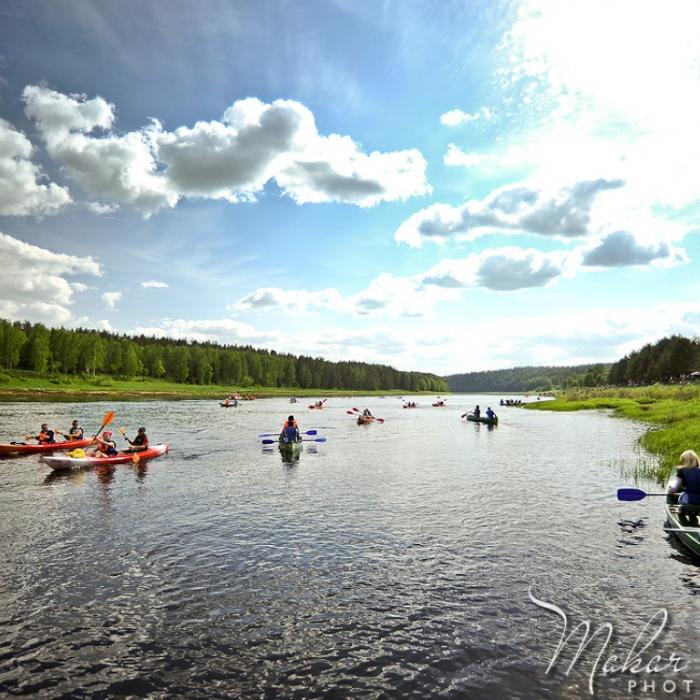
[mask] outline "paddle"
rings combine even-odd
[[[317,442],[319,443],[327,441],[327,438],[323,437],[313,438],[309,440],[303,440],[300,442]],[[267,445],[278,444],[280,440],[275,440],[263,439],[261,444]],[[289,444],[288,442],[284,444]]]
[[[314,429],[313,429],[303,432],[299,433],[302,435],[317,435],[318,430]],[[263,434],[258,434],[258,437],[273,437],[279,435],[279,433],[261,433]]]
[[[638,501],[644,499],[645,497],[662,496],[668,495],[664,493],[647,493],[640,489],[632,488],[621,488],[617,490],[617,499],[621,501]]]
[[[370,416],[372,419],[382,423],[384,422],[384,419],[378,417]],[[357,409],[358,408],[353,407],[353,411],[358,414],[362,414],[362,412]],[[350,411],[347,412],[352,415],[353,413]]]

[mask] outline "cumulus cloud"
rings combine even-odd
[[[283,337],[280,333],[260,330],[250,325],[228,318],[222,319],[198,320],[174,319],[163,319],[158,326],[140,326],[134,329],[133,334],[157,337],[167,337],[193,340],[203,342],[218,342],[223,344],[264,346],[278,348],[283,344]]]
[[[452,289],[478,287],[496,291],[513,291],[526,288],[546,286],[566,272],[567,255],[559,253],[542,253],[533,249],[526,250],[514,247],[506,247],[484,251],[479,254],[473,254],[461,259],[445,259],[418,277],[423,286],[434,286]]]
[[[665,241],[646,244],[637,240],[633,234],[627,231],[622,230],[610,233],[603,237],[596,245],[585,252],[582,258],[582,264],[586,266],[602,267],[641,266],[652,264],[675,264],[683,262],[687,259],[683,251],[675,248]]]
[[[102,299],[107,307],[111,309],[115,308],[117,303],[122,299],[122,293],[118,291],[110,291],[102,294]]]
[[[492,113],[490,109],[486,107],[482,107],[478,112],[472,113],[467,113],[460,109],[453,109],[441,115],[440,120],[443,125],[453,127],[476,121],[480,119],[488,120],[492,117]]]
[[[413,214],[398,227],[394,239],[418,248],[426,240],[440,243],[450,239],[467,240],[495,231],[528,232],[546,236],[573,238],[583,236],[590,232],[591,212],[596,197],[602,192],[622,187],[624,183],[620,180],[585,180],[555,191],[550,191],[523,183],[501,187],[482,200],[471,200],[460,206],[435,204]]]
[[[146,281],[141,283],[141,286],[145,288],[168,288],[169,286],[168,284],[163,282],[154,280]]]
[[[67,189],[54,183],[46,183],[40,168],[31,161],[33,150],[32,145],[25,135],[14,129],[9,122],[0,119],[0,216],[52,215],[72,201]]]
[[[336,289],[329,289],[312,292],[305,290],[286,290],[279,288],[260,288],[243,297],[228,307],[232,311],[240,312],[261,311],[282,308],[286,309],[290,312],[296,312],[339,307],[343,302],[342,297]]]
[[[27,115],[35,121],[51,157],[92,196],[130,206],[149,215],[164,207],[174,207],[181,197],[219,199],[231,202],[252,201],[271,180],[296,203],[344,202],[366,207],[432,192],[425,175],[426,161],[420,152],[414,149],[391,152],[364,152],[352,138],[335,134],[324,136],[318,132],[313,114],[299,102],[281,99],[267,104],[255,98],[239,99],[226,110],[221,121],[200,122],[168,131],[156,119],[146,128],[120,135],[113,132],[114,106],[99,97],[89,100],[85,95],[65,95],[41,86],[27,86],[23,92]]]
[[[101,266],[92,257],[80,257],[57,253],[23,242],[0,232],[0,256],[3,266],[3,273],[0,277],[0,316],[16,320],[23,320],[64,322],[72,317],[69,307],[72,303],[74,291],[80,289],[80,283],[71,283],[64,277],[68,275],[81,275],[102,276]]]

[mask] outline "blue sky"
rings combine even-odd
[[[372,1],[246,2],[8,0],[0,5],[0,260],[0,317],[251,345],[335,359],[359,359],[442,373],[538,364],[564,364],[616,360],[626,352],[674,331],[696,336],[700,325],[697,169],[700,162],[700,47],[694,34],[700,20],[697,3]]]

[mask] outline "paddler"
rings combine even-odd
[[[669,493],[679,493],[678,502],[681,506],[681,514],[688,519],[688,525],[697,526],[698,522],[697,515],[700,505],[700,464],[697,454],[692,450],[685,450],[680,457],[681,464],[677,467],[676,476],[669,484]],[[684,506],[695,506],[692,508],[684,508]]]
[[[118,452],[116,443],[112,438],[112,431],[104,431],[101,437],[96,437],[94,441],[98,444],[91,454],[94,456],[115,456]]]
[[[55,444],[55,433],[53,430],[49,429],[48,424],[45,423],[41,425],[41,429],[38,435],[29,435],[25,436],[25,440],[33,439],[37,440],[41,444]]]
[[[293,415],[290,415],[283,425],[280,435],[280,440],[285,443],[296,442],[300,441],[300,434],[298,422],[295,420]]]
[[[135,452],[147,450],[149,446],[149,443],[145,427],[139,427],[136,436],[132,442],[124,433],[124,437],[129,443],[130,447],[123,451],[125,452]]]
[[[365,408],[362,414],[364,418],[374,418],[369,409],[367,408]]]
[[[58,431],[66,440],[71,441],[79,440],[83,439],[84,435],[83,428],[79,424],[78,420],[73,420],[70,428],[68,432],[69,433],[65,433]]]

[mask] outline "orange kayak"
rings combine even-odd
[[[78,440],[69,440],[60,442],[45,444],[36,444],[14,443],[0,444],[0,454],[25,454],[48,453],[63,450],[69,450],[86,447],[91,444],[92,440],[88,438]]]

